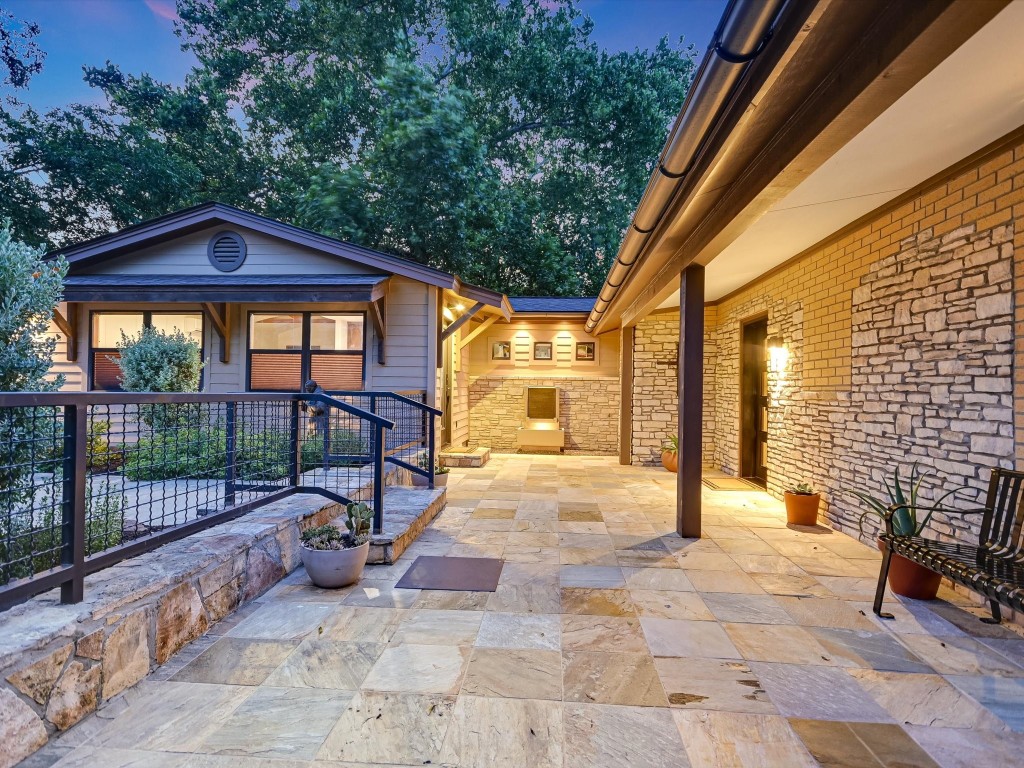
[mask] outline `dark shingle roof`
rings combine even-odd
[[[596,302],[596,298],[592,297],[579,298],[571,297],[508,297],[514,312],[547,313],[589,313]]]

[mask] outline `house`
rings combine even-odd
[[[444,410],[441,444],[517,450],[530,391],[547,389],[568,451],[618,454],[622,464],[655,464],[669,435],[680,436],[679,533],[699,535],[701,472],[708,467],[749,478],[774,495],[803,480],[824,490],[830,522],[849,531],[856,527],[856,507],[843,493],[853,487],[882,492],[882,475],[915,460],[977,499],[993,466],[1015,466],[1023,460],[1024,334],[1014,332],[1024,317],[1024,292],[1024,60],[1017,52],[1015,32],[1024,27],[1024,1],[988,0],[816,2],[733,2],[700,69],[597,299],[514,298],[463,283],[456,276],[215,203],[198,206],[63,250],[71,265],[57,329],[67,344],[54,366],[77,391],[117,386],[110,358],[122,330],[179,325],[203,342],[207,391],[295,390],[310,376],[328,390],[373,389],[416,393]],[[951,537],[963,520],[938,519],[939,534]]]
[[[731,2],[663,150],[585,328],[599,338],[618,333],[622,352],[620,462],[654,463],[665,433],[678,431],[680,443],[676,530],[683,536],[701,535],[701,468],[708,466],[753,479],[775,496],[798,482],[809,482],[823,492],[831,525],[857,534],[858,508],[850,488],[885,496],[884,479],[916,462],[968,506],[982,499],[991,467],[1024,467],[1024,90],[1024,61],[1017,38],[1024,27],[1024,3],[1003,1]],[[976,541],[978,520],[937,513],[932,535]]]

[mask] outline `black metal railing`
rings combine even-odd
[[[162,394],[57,392],[0,394],[0,607],[60,585],[62,602],[82,601],[85,575],[296,493],[314,493],[342,503],[364,499],[373,505],[375,533],[383,530],[385,461],[394,420],[325,394]],[[391,395],[376,394],[375,405]]]
[[[442,411],[426,404],[426,392],[329,391],[329,395],[393,422],[394,426],[385,437],[385,461],[427,479],[428,487],[433,489],[437,464],[436,445],[436,417],[442,415]]]

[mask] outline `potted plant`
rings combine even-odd
[[[784,499],[787,517],[787,524],[805,526],[816,526],[821,493],[816,493],[810,483],[802,482],[784,491]]]
[[[935,510],[950,496],[956,493],[957,489],[947,492],[934,501],[927,504],[927,514],[919,521],[917,513],[922,508],[918,501],[920,490],[924,481],[932,473],[920,472],[915,462],[905,485],[898,466],[894,471],[891,484],[885,481],[886,498],[875,497],[865,492],[856,490],[850,492],[868,507],[860,516],[858,522],[861,535],[865,535],[864,524],[871,515],[879,518],[884,526],[885,519],[890,510],[897,505],[902,505],[892,511],[892,527],[894,536],[920,536]],[[896,594],[914,599],[927,600],[935,599],[941,582],[941,575],[895,553],[891,559],[888,581],[891,590]],[[877,539],[877,546],[884,551],[884,541]]]
[[[360,579],[368,554],[373,511],[365,502],[346,504],[345,526],[348,532],[342,532],[336,525],[328,524],[308,529],[301,536],[301,555],[303,564],[312,582],[319,588],[338,588],[354,583]]]
[[[450,470],[441,463],[437,463],[434,467],[434,487],[446,487],[448,476]],[[412,477],[413,485],[417,487],[427,487],[429,484],[429,479],[425,476],[413,472]],[[427,471],[430,466],[429,456],[425,453],[421,453],[417,459],[417,464],[420,469]]]
[[[663,467],[670,472],[677,472],[678,468],[678,457],[679,441],[677,435],[670,435],[663,443],[662,447],[661,462]]]

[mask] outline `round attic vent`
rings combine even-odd
[[[211,238],[208,244],[208,257],[211,264],[220,271],[229,272],[238,269],[244,261],[247,253],[247,247],[243,238],[235,232],[225,231],[217,234]]]

